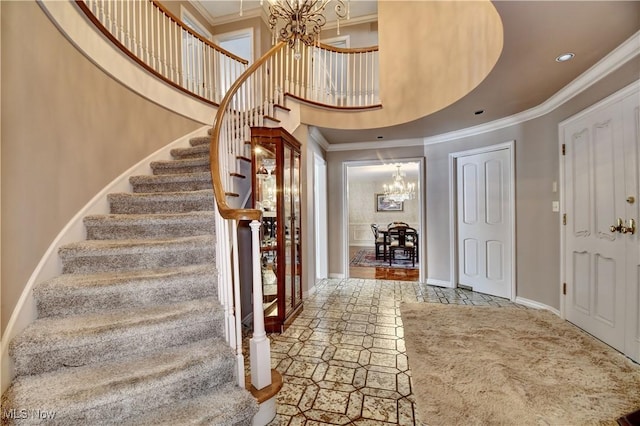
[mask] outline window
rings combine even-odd
[[[215,43],[219,46],[235,55],[247,60],[252,63],[254,59],[253,48],[253,28],[248,28],[240,30],[216,35],[213,39]]]
[[[182,78],[184,87],[191,91],[205,97],[207,90],[207,81],[213,81],[207,70],[211,69],[205,65],[205,44],[198,38],[184,30],[182,38]],[[183,7],[181,9],[181,20],[192,30],[203,37],[210,40],[212,36],[210,32],[190,13]]]

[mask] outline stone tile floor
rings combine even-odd
[[[328,279],[317,284],[314,294],[304,301],[304,310],[284,333],[270,335],[272,364],[284,377],[284,385],[277,398],[277,415],[270,425],[322,425],[326,424],[345,425],[415,425],[411,384],[411,374],[406,353],[400,307],[402,302],[418,302],[505,306],[513,306],[508,300],[461,289],[449,289],[429,286],[415,282],[362,279]]]

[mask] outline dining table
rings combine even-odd
[[[383,246],[383,260],[387,261],[388,251],[388,247],[391,242],[389,239],[389,229],[392,228],[399,226],[409,226],[407,225],[401,225],[396,225],[388,226],[385,228],[378,228],[379,235],[380,234],[383,238],[384,243]],[[416,230],[416,239],[418,238],[418,234]]]

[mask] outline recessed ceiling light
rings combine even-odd
[[[484,113],[484,110],[478,110],[473,113],[476,115],[480,115]]]
[[[555,58],[556,63],[557,62],[564,62],[572,59],[575,55],[574,53],[566,53],[561,55]]]

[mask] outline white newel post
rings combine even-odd
[[[239,266],[238,225],[234,219],[231,223],[232,246],[236,252],[233,255],[233,265],[234,301],[233,307],[234,317],[235,345],[236,354],[238,382],[239,386],[244,388],[245,386],[244,356],[242,350],[241,299],[241,293]]]
[[[252,385],[259,390],[271,385],[271,373],[270,342],[266,335],[264,319],[262,281],[260,251],[259,234],[261,223],[254,219],[250,224],[252,240],[253,292],[253,336],[250,340],[250,357],[251,379]]]

